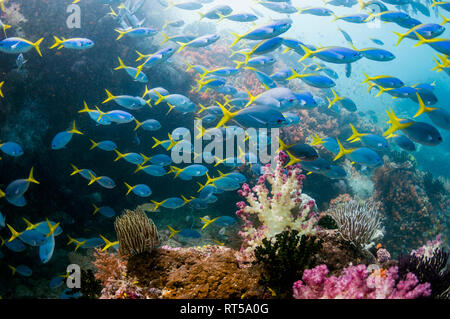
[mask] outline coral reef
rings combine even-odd
[[[320,249],[322,244],[320,240],[316,240],[316,237],[300,236],[296,229],[291,231],[284,231],[271,240],[264,238],[261,246],[256,247],[255,252],[256,261],[253,264],[262,264],[264,271],[260,281],[263,286],[272,289],[277,297],[285,298],[291,296],[291,284],[296,278],[301,277],[304,270],[312,266],[313,257]]]
[[[0,13],[1,13],[0,17],[3,21],[4,23],[15,26],[16,27],[21,30],[16,30],[16,31],[19,36],[23,36],[24,35],[20,28],[21,23],[25,23],[28,21],[25,17],[21,12],[21,4],[18,2],[14,2],[10,1],[7,6],[5,6],[4,11]]]
[[[127,210],[119,217],[116,218],[114,225],[117,235],[119,243],[119,251],[121,255],[132,255],[144,252],[145,251],[151,250],[159,244],[159,240],[157,228],[151,219],[150,220],[142,209],[137,208],[135,211]]]
[[[405,280],[397,281],[398,277],[398,271],[397,267],[392,267],[388,269],[379,269],[369,273],[368,268],[362,264],[357,266],[351,266],[343,270],[342,275],[338,277],[334,276],[327,277],[329,271],[326,265],[320,265],[312,269],[304,271],[302,280],[295,282],[293,286],[293,296],[297,299],[412,299],[429,296],[431,292],[429,283],[420,284],[415,275],[411,273],[408,273]]]
[[[260,267],[251,265],[247,267],[240,267],[235,256],[238,252],[229,248],[216,245],[212,246],[184,248],[173,248],[166,246],[156,249],[150,253],[147,252],[130,258],[127,266],[129,276],[135,277],[139,283],[141,293],[148,298],[182,298],[191,299],[214,298],[262,298],[264,294],[264,288],[258,284],[260,277]]]
[[[248,254],[251,259],[255,247],[261,245],[263,239],[266,238],[270,239],[285,230],[291,229],[299,231],[300,234],[310,235],[314,235],[316,228],[316,224],[318,219],[315,202],[312,198],[302,193],[302,182],[305,177],[302,173],[299,165],[292,166],[287,168],[287,174],[283,167],[287,157],[286,153],[280,152],[276,158],[276,166],[273,170],[268,164],[263,169],[263,174],[259,179],[257,185],[251,189],[247,184],[243,184],[242,189],[238,191],[241,196],[245,197],[248,204],[242,201],[237,203],[238,210],[235,214],[244,221],[243,229],[239,234],[244,239],[241,249],[244,254]]]
[[[345,160],[343,167],[346,172],[348,177],[346,180],[347,184],[354,195],[362,199],[368,198],[372,196],[374,189],[374,182],[370,179],[370,175],[367,175],[358,170],[355,166],[351,164],[349,160]]]
[[[119,255],[116,255],[112,253],[103,252],[99,249],[95,249],[94,255],[96,259],[93,263],[97,271],[95,274],[95,278],[101,282],[103,287],[101,294],[100,299],[138,299],[142,298],[139,287],[136,286],[137,282],[136,279],[127,276],[127,261]]]
[[[334,219],[329,215],[323,215],[319,220],[317,225],[322,228],[327,229],[335,229],[338,227]]]
[[[437,221],[437,214],[447,210],[449,203],[448,193],[435,193],[432,198],[426,193],[424,182],[424,174],[415,169],[409,160],[399,163],[395,162],[385,161],[384,165],[376,170],[372,176],[375,186],[373,199],[382,203],[380,210],[385,219],[390,221],[385,226],[385,231],[386,235],[383,241],[385,245],[394,256],[398,256],[402,251],[409,250],[424,244],[426,240],[439,233],[444,233],[448,231],[446,226]]]
[[[374,255],[369,251],[356,246],[347,241],[341,236],[337,230],[322,230],[317,232],[316,236],[321,240],[322,246],[318,253],[314,257],[313,265],[326,264],[331,274],[335,275],[339,275],[344,268],[356,263],[371,264],[376,262]]]

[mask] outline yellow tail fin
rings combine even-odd
[[[361,83],[366,83],[372,80],[373,79],[369,76],[364,72],[363,71],[363,75],[365,76],[365,80]]]
[[[186,72],[187,72],[193,68],[195,66],[191,64],[186,60],[185,62],[187,66]]]
[[[201,220],[205,223],[201,229],[202,230],[211,224],[219,218],[220,217],[217,217],[211,220],[204,218],[200,217]]]
[[[169,230],[170,228],[171,233],[169,237],[167,238],[170,238],[177,234],[179,231],[178,231],[174,229],[170,226],[168,225]]]
[[[117,40],[121,39],[124,35],[128,33],[128,31],[124,31],[117,29],[114,30],[119,33],[119,36],[115,39]]]
[[[281,150],[286,150],[293,146],[295,144],[288,145],[284,143],[281,139],[281,138],[278,137],[278,139],[280,146],[277,151],[278,153]]]
[[[113,161],[117,161],[124,157],[125,155],[121,153],[117,150],[113,150],[116,152],[117,156],[115,160]]]
[[[185,43],[179,42],[176,43],[180,46],[178,50],[177,49],[177,53],[181,52],[190,42]]]
[[[417,117],[422,114],[426,112],[430,112],[436,110],[437,108],[430,107],[426,107],[422,99],[419,94],[419,93],[416,92],[417,97],[418,99],[419,105],[419,109],[415,115],[414,114],[414,118]]]
[[[358,141],[362,138],[360,137],[367,135],[367,133],[358,133],[355,127],[350,122],[350,125],[352,130],[352,134],[347,140],[347,141],[351,141],[351,143]]]
[[[151,156],[149,157],[145,155],[142,153],[139,154],[143,157],[144,160],[142,164],[140,165],[143,165],[147,163],[151,158]]]
[[[328,108],[332,108],[330,107],[335,104],[335,103],[344,99],[344,97],[339,97],[336,92],[332,89],[331,90],[334,96],[333,100],[330,100],[327,96],[327,99],[329,103]]]
[[[237,63],[236,64],[236,69],[238,69],[242,67],[242,66],[247,64],[248,61],[240,61],[234,60],[233,62]]]
[[[140,123],[136,118],[134,119],[136,123],[136,128],[135,126],[134,131],[136,131],[140,128],[139,127],[143,126],[142,125],[141,121]]]
[[[309,57],[314,55],[315,51],[310,50],[310,49],[305,46],[301,45],[301,47],[304,51],[305,53],[302,58],[297,61],[300,62],[304,60]]]
[[[81,172],[83,170],[78,169],[75,165],[71,164],[70,163],[71,167],[72,165],[73,171],[70,175],[71,176],[75,175]]]
[[[392,134],[398,130],[406,128],[413,124],[415,122],[410,121],[405,123],[400,123],[400,122],[402,119],[397,118],[397,117],[392,109],[389,110],[391,111],[386,111],[388,115],[389,119],[388,123],[392,124],[391,125],[391,127],[385,132],[384,132],[383,136],[388,136]]]
[[[174,178],[177,178],[179,174],[184,170],[182,169],[174,166],[170,166],[171,170],[171,171],[175,173]]]
[[[89,170],[88,173],[90,176],[90,180],[88,184],[88,186],[92,184],[100,179],[100,177],[95,177]]]
[[[435,0],[432,0],[432,3],[430,7],[431,8],[436,7],[434,6],[439,5],[439,2]]]
[[[26,229],[27,230],[35,229],[39,224],[33,224],[25,218],[22,218],[25,222],[27,226]]]
[[[359,4],[360,5],[359,10],[360,11],[366,7],[367,6],[367,2],[366,4],[363,0],[357,0]]]
[[[443,20],[441,24],[442,26],[449,22],[450,22],[450,18],[447,18],[442,15],[439,13],[439,15]]]
[[[46,220],[46,221],[49,228],[49,232],[46,236],[46,237],[50,237],[56,230],[57,228],[60,224],[60,222],[56,223],[52,226],[49,220],[48,219],[47,217]]]
[[[119,241],[112,242],[110,241],[106,238],[100,234],[99,233],[99,237],[105,242],[105,246],[103,247],[101,251],[105,251],[111,247],[119,243],[117,242]]]
[[[0,97],[2,97],[3,99],[4,96],[1,89],[2,89],[3,86],[5,82],[3,81],[1,82],[0,83]]]
[[[125,182],[124,183],[128,190],[127,191],[126,195],[129,195],[130,193],[134,188],[135,187],[131,186]]]
[[[116,98],[115,97],[115,96],[110,93],[106,88],[105,90],[107,94],[107,99],[102,102],[102,104],[104,104]]]
[[[166,200],[160,201],[162,202],[157,202],[153,200],[150,201],[155,205],[153,209],[153,212],[157,210]]]
[[[166,141],[161,141],[157,139],[154,137],[152,137],[155,142],[155,144],[151,147],[154,148],[160,145],[164,142]]]
[[[22,233],[21,231],[20,233],[13,229],[13,227],[8,224],[6,224],[9,229],[11,232],[11,236],[9,240],[7,241],[10,242],[12,241],[21,235]]]
[[[40,184],[33,176],[34,167],[32,167],[30,171],[28,179],[26,181],[30,183]]]
[[[95,140],[90,139],[90,140],[92,144],[91,148],[89,149],[92,150],[98,146],[100,144],[94,141]]]
[[[416,47],[429,42],[429,41],[430,40],[426,39],[417,32],[414,31],[414,32],[419,40],[414,46],[415,47]]]
[[[314,134],[312,137],[313,141],[311,144],[311,146],[319,145],[324,143],[324,140],[321,138],[315,133]]]
[[[124,69],[128,66],[124,65],[124,64],[120,57],[118,57],[119,65],[118,67],[114,68],[114,70],[117,70]]]
[[[72,129],[68,131],[68,133],[75,134],[83,135],[83,133],[76,128],[76,122],[74,121],[73,120]]]
[[[385,88],[379,85],[376,85],[376,86],[379,90],[379,92],[374,96],[376,97],[380,96],[383,93],[394,89],[392,88]]]
[[[227,18],[227,16],[223,15],[222,14],[218,12],[217,15],[219,16],[219,20],[218,18],[217,23],[221,22],[223,19]]]
[[[81,113],[89,112],[93,111],[89,109],[87,104],[84,100],[84,104],[83,109],[79,110],[78,113]]]
[[[230,48],[231,48],[235,45],[241,40],[243,36],[240,35],[236,33],[232,32],[230,32],[235,38],[235,39],[231,45],[230,44]]]
[[[393,33],[397,35],[398,36],[398,40],[396,44],[397,47],[400,43],[405,37],[408,33],[403,34],[398,32],[393,31]]]
[[[58,47],[59,50],[61,45],[62,45],[63,41],[64,40],[59,39],[58,37],[54,36],[55,43],[48,49],[54,49],[52,48]]]
[[[8,266],[12,271],[12,276],[14,276],[16,272],[16,268],[11,265],[8,265]],[[3,6],[3,3],[0,4]]]
[[[356,149],[345,149],[342,145],[338,138],[335,139],[337,140],[339,147],[339,151],[338,153],[333,160],[334,161],[335,161],[345,155],[350,154]]]
[[[289,162],[283,167],[287,167],[295,164],[299,162],[301,162],[301,160],[292,155],[289,151],[286,151],[286,153],[287,153],[289,157]]]
[[[233,113],[227,110],[223,105],[216,101],[222,111],[223,115],[222,119],[219,122],[216,126],[216,128],[218,128],[222,126],[230,120],[235,116],[237,112]]]
[[[161,45],[165,43],[170,40],[170,38],[166,33],[162,32],[161,33],[162,37],[163,35],[163,42],[162,40]]]
[[[151,55],[145,55],[136,50],[137,55],[138,53],[138,59],[137,57],[136,62],[141,60],[150,56]]]
[[[36,41],[36,42],[32,44],[35,49],[40,56],[42,57],[42,54],[40,50],[39,46],[44,39],[45,38],[40,38],[40,39]]]
[[[162,96],[159,92],[155,90],[156,91],[154,91],[157,96],[158,96],[158,100],[156,101],[155,105],[157,105],[162,102],[165,98],[165,96]]]

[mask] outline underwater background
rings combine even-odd
[[[287,144],[300,143],[311,144],[313,135],[336,137],[345,142],[352,133],[350,122],[360,132],[383,133],[389,126],[386,111],[392,107],[397,117],[412,119],[419,104],[410,99],[394,98],[385,92],[376,98],[377,90],[368,91],[363,72],[373,76],[386,74],[402,79],[407,85],[430,84],[438,102],[433,105],[449,111],[450,86],[447,72],[434,72],[436,54],[429,45],[414,46],[416,40],[405,39],[396,47],[398,37],[392,31],[404,33],[409,29],[381,21],[355,24],[340,20],[333,22],[333,17],[308,14],[282,14],[269,9],[254,1],[204,1],[202,9],[186,10],[174,7],[165,10],[166,1],[146,0],[135,14],[144,26],[159,30],[154,36],[142,38],[124,37],[118,40],[119,17],[109,14],[112,8],[119,14],[121,1],[82,0],[77,3],[81,9],[81,28],[67,28],[69,1],[7,0],[0,16],[1,22],[10,26],[6,35],[35,41],[45,38],[41,45],[42,57],[33,49],[23,54],[26,61],[18,70],[18,54],[0,53],[0,82],[4,81],[0,103],[0,143],[15,142],[23,148],[24,154],[18,157],[0,154],[0,189],[4,191],[12,181],[27,177],[32,166],[39,185],[31,183],[26,195],[26,207],[17,207],[1,197],[0,211],[9,225],[20,232],[27,226],[22,218],[34,223],[50,221],[59,222],[64,234],[55,237],[55,247],[50,261],[41,263],[38,248],[29,246],[19,253],[7,248],[4,242],[0,248],[0,297],[5,298],[59,298],[65,289],[64,285],[53,288],[48,284],[56,275],[65,274],[67,265],[77,263],[84,269],[92,269],[93,249],[67,245],[67,235],[76,238],[97,238],[101,235],[115,242],[114,219],[94,212],[94,207],[110,206],[118,217],[126,208],[132,210],[153,200],[160,202],[169,197],[198,197],[198,182],[205,183],[206,176],[185,181],[170,174],[154,176],[135,171],[137,167],[124,160],[114,161],[117,154],[91,147],[91,141],[113,140],[121,153],[135,152],[150,156],[171,153],[160,146],[154,147],[154,137],[162,142],[176,128],[185,127],[192,131],[199,109],[193,112],[168,111],[167,105],[163,103],[130,111],[140,121],[151,118],[159,121],[162,127],[156,131],[134,130],[136,123],[99,125],[86,113],[79,113],[85,101],[92,110],[96,105],[104,112],[123,107],[102,103],[106,97],[105,89],[116,95],[142,96],[146,85],[150,88],[163,87],[169,92],[187,96],[197,105],[212,106],[224,96],[213,89],[196,91],[198,75],[194,70],[186,71],[186,61],[212,69],[225,66],[234,68],[233,60],[243,60],[237,56],[230,58],[231,31],[241,34],[275,19],[290,18],[293,26],[280,37],[293,38],[318,47],[336,46],[351,47],[337,27],[347,31],[357,49],[376,46],[369,38],[382,39],[383,48],[395,54],[395,60],[384,62],[363,59],[351,64],[351,76],[346,76],[346,64],[324,63],[337,73],[335,92],[351,99],[358,108],[350,111],[338,106],[328,108],[327,98],[333,99],[332,91],[307,85],[299,80],[280,81],[277,86],[287,86],[295,92],[307,90],[314,96],[318,106],[309,109],[295,108],[289,111],[299,115],[299,123],[281,128],[281,139]],[[379,210],[383,217],[384,237],[378,241],[395,257],[415,249],[440,234],[443,245],[448,249],[450,201],[450,135],[447,129],[438,128],[443,141],[434,147],[415,143],[415,151],[405,151],[390,140],[388,149],[378,152],[384,163],[377,167],[368,167],[342,158],[333,163],[334,154],[319,145],[315,147],[320,157],[345,169],[345,177],[329,178],[324,172],[306,174],[302,192],[313,198],[321,215],[326,213],[332,202],[346,201],[350,198],[373,199],[381,203]],[[159,230],[161,242],[174,248],[221,244],[239,250],[241,221],[236,216],[236,203],[243,199],[236,190],[217,193],[217,200],[201,207],[187,204],[177,209],[159,208],[157,212],[145,211]],[[172,35],[183,34],[195,35],[220,34],[220,39],[207,47],[187,47],[162,63],[143,70],[149,83],[137,82],[123,70],[113,70],[119,66],[118,57],[128,65],[136,66],[137,51],[147,54],[156,52],[168,44],[162,45],[162,32]],[[204,12],[216,5],[227,5],[237,12],[253,12],[259,17],[255,24],[200,19],[196,11]],[[266,90],[251,69],[244,69],[226,83],[241,91],[246,89],[256,96]],[[432,2],[420,1],[428,9],[428,16],[411,5],[387,6],[407,13],[424,23],[442,23],[439,13],[449,16],[443,8],[430,8]],[[269,75],[287,66],[303,69],[297,53],[282,53],[286,47],[282,46],[269,54],[276,58],[276,63],[262,69]],[[242,173],[250,185],[255,185],[261,174],[247,165],[221,166],[206,164],[210,176],[234,171]],[[71,164],[113,178],[117,185],[114,189],[106,189],[78,175],[72,176]],[[54,38],[89,38],[95,46],[85,50],[50,49]],[[358,12],[360,4],[335,6],[312,0],[292,2],[297,7],[327,7],[338,16]],[[74,134],[69,144],[57,151],[51,148],[55,135],[71,127],[73,120],[83,135]],[[144,183],[151,188],[151,198],[128,195],[124,182],[133,185]],[[211,218],[229,216],[236,220],[232,225],[203,227],[202,217]],[[168,225],[177,230],[195,228],[202,236],[172,236]],[[31,276],[13,275],[9,265],[26,265],[33,270]],[[8,227],[0,225],[0,235],[5,242],[12,236]],[[183,27],[163,27],[166,21],[183,20]],[[418,120],[434,125],[425,114]],[[446,29],[439,37],[446,39],[450,35]],[[306,59],[303,64],[315,63],[318,59]],[[249,41],[242,46],[252,47],[255,42]],[[141,1],[130,1],[132,6]]]

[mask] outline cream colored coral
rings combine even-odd
[[[262,243],[263,238],[271,238],[285,230],[292,229],[299,231],[300,234],[311,235],[315,234],[316,230],[314,226],[316,221],[314,218],[309,218],[312,209],[316,209],[315,203],[310,209],[310,205],[306,204],[314,200],[305,194],[301,194],[301,185],[297,178],[300,173],[300,169],[294,169],[290,175],[286,177],[281,169],[277,168],[267,175],[266,171],[266,181],[272,186],[270,191],[263,185],[257,185],[252,189],[257,196],[247,196],[248,205],[244,208],[244,212],[257,215],[259,220],[263,226],[259,230],[252,227],[243,228],[247,238],[252,238],[247,242],[248,248],[245,250],[251,250]]]

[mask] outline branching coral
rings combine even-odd
[[[408,272],[413,272],[421,283],[428,282],[431,284],[432,293],[431,297],[439,297],[450,298],[450,267],[448,267],[449,252],[444,251],[439,235],[437,238],[433,241],[428,241],[426,245],[422,246],[416,250],[414,250],[408,255],[399,256],[399,273],[401,278],[406,276]]]
[[[363,203],[359,203],[358,201],[352,200],[331,210],[332,217],[336,222],[338,226],[338,229],[343,238],[351,242],[357,246],[361,247],[370,243],[380,231],[381,227],[381,217],[378,211],[376,203],[372,201],[367,201]]]
[[[290,295],[291,283],[302,274],[303,270],[311,267],[314,254],[320,250],[322,242],[314,237],[304,236],[299,236],[296,230],[285,231],[275,236],[274,242],[264,238],[261,246],[256,247],[255,252],[256,259],[255,263],[263,264],[264,272],[260,282],[264,287],[268,287],[274,291],[278,297],[286,297]]]
[[[122,255],[132,255],[144,252],[145,251],[151,250],[159,244],[159,239],[157,229],[152,220],[148,218],[143,210],[138,208],[135,211],[127,210],[121,216],[116,218],[114,225],[117,235],[119,243],[119,250]]]
[[[239,192],[241,196],[245,197],[248,203],[242,202],[236,203],[239,209],[236,213],[244,222],[243,229],[240,233],[244,240],[241,250],[247,253],[251,254],[255,247],[262,244],[262,240],[265,238],[271,239],[277,234],[290,229],[299,231],[300,234],[313,235],[316,231],[317,215],[315,201],[307,195],[301,193],[302,189],[302,182],[306,176],[301,174],[301,170],[299,166],[288,167],[287,174],[283,166],[287,156],[281,151],[276,159],[276,165],[275,169],[271,169],[269,164],[263,168],[264,173],[259,179],[257,185],[251,189],[246,183]],[[252,220],[252,217],[257,217],[256,221]]]
[[[415,275],[411,273],[408,273],[405,280],[397,282],[398,276],[398,271],[397,267],[392,267],[387,270],[381,269],[376,270],[370,273],[365,265],[362,264],[357,266],[352,266],[345,268],[339,277],[333,276],[327,277],[328,273],[328,269],[326,265],[320,265],[312,269],[304,271],[302,279],[294,283],[293,288],[293,297],[299,299],[412,299],[429,296],[431,292],[429,283],[420,284]]]
[[[95,278],[101,281],[103,286],[100,299],[135,299],[142,298],[142,294],[140,292],[140,288],[136,286],[137,282],[135,278],[129,278],[127,275],[127,261],[121,257],[111,253],[103,252],[99,249],[95,249],[94,255],[96,259],[93,263],[97,270],[95,274]]]
[[[110,280],[117,280],[121,278],[126,272],[127,261],[120,257],[112,253],[103,252],[99,249],[95,249],[94,255],[95,259],[93,263],[97,271],[94,278],[101,280],[104,287],[108,282]]]

